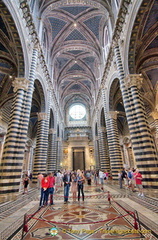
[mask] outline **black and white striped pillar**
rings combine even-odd
[[[100,169],[104,171],[106,170],[106,171],[110,172],[110,163],[109,154],[107,141],[106,128],[104,127],[99,127],[98,130],[99,140],[99,144],[100,160]]]
[[[138,89],[140,84],[142,80],[139,74],[130,75],[125,78],[125,75],[123,67],[119,45],[116,45],[114,48],[116,63],[119,75],[120,87],[122,94],[124,105],[130,133],[135,159],[137,166],[143,174],[143,183],[144,187],[158,188],[158,163],[156,154],[148,122],[147,121],[144,109],[143,102]]]
[[[95,166],[96,164],[96,169],[100,169],[100,161],[99,148],[99,143],[98,136],[95,136],[94,147],[95,145],[95,164],[96,162]]]
[[[36,183],[37,181],[37,177],[38,173],[46,173],[47,171],[47,151],[48,143],[47,126],[47,114],[45,113],[38,113],[38,118],[37,135],[36,144],[34,161],[33,168],[33,183]]]
[[[142,100],[141,94],[139,90],[140,89],[142,85],[141,83],[143,79],[142,78],[139,74],[129,74],[125,79],[125,83],[127,90],[131,93],[130,98],[133,118],[133,122],[130,122],[129,127],[131,134],[132,145],[136,161],[137,166],[140,170],[143,175],[143,185],[146,187],[150,186],[150,187],[154,188],[158,187],[158,160],[156,154],[155,146],[153,141],[153,137],[152,137],[150,128],[147,119],[145,111],[144,104]]]
[[[118,178],[118,173],[123,167],[123,165],[121,151],[119,140],[119,137],[117,123],[117,112],[111,111],[111,112],[107,110],[107,98],[106,100],[107,94],[103,86],[102,88],[102,94],[104,106],[104,112],[106,124],[107,134],[108,145],[110,161],[110,167],[112,176],[114,180],[117,180]]]
[[[49,172],[55,171],[57,169],[56,154],[56,133],[55,129],[51,128],[53,129],[49,129],[48,145],[48,149],[47,164],[47,168]]]
[[[26,141],[26,133],[22,131],[25,126],[25,122],[23,121],[24,111],[24,104],[26,93],[28,87],[29,81],[24,78],[14,78],[13,85],[15,94],[12,107],[9,123],[5,141],[4,145],[4,149],[1,162],[0,173],[0,200],[4,201],[5,200],[9,200],[14,198],[18,192],[21,180],[23,161],[25,147]]]

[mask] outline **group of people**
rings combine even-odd
[[[55,178],[54,173],[44,174],[44,175],[40,173],[39,175],[38,173],[38,180],[40,179],[41,194],[40,199],[39,207],[45,206],[48,205],[48,199],[50,199],[50,205],[53,205],[54,204],[53,199],[54,190],[55,182]],[[38,183],[39,185],[39,182]]]
[[[65,171],[63,172],[60,171],[56,172],[42,175],[44,174],[39,173],[37,179],[38,180],[37,185],[40,190],[41,188],[40,207],[41,207],[45,205],[48,205],[48,199],[50,199],[50,205],[54,204],[53,200],[53,196],[55,188],[56,185],[56,189],[57,188],[64,185],[64,202],[65,204],[69,202],[69,194],[70,190],[71,190],[73,202],[77,202],[76,201],[77,198],[79,202],[82,194],[82,200],[83,202],[85,197],[84,194],[84,184],[87,179],[87,185],[91,185],[91,180],[93,177],[94,184],[101,184],[102,188],[105,181],[107,181],[109,173],[105,171],[104,172],[100,170],[92,172],[93,171],[82,171],[79,169],[76,171],[63,170]],[[138,189],[138,195],[140,196],[144,196],[143,192],[142,179],[142,175],[139,171],[138,169],[127,169],[129,170],[122,169],[122,171],[118,172],[118,176],[120,188],[122,188],[124,182],[125,188],[129,188],[134,192],[136,186]],[[24,189],[27,187],[29,179],[27,175],[24,181]]]
[[[40,184],[41,192],[39,207],[41,207],[47,205],[48,205],[48,199],[50,199],[50,205],[53,205],[53,197],[55,185],[61,184],[60,185],[61,187],[63,182],[64,186],[64,202],[65,204],[68,203],[70,188],[71,187],[72,196],[74,203],[76,200],[76,198],[78,197],[78,201],[80,201],[80,196],[82,193],[82,199],[84,202],[84,190],[83,192],[84,187],[85,177],[82,171],[78,169],[79,170],[70,172],[69,170],[65,170],[65,172],[60,174],[59,175],[60,171],[58,171],[58,173],[53,174],[55,173],[43,174],[39,173],[37,178],[38,180],[38,188]],[[78,196],[77,195],[77,191],[78,192]],[[62,178],[62,183],[61,181]]]
[[[143,198],[144,194],[143,191],[142,178],[143,180],[142,175],[139,171],[139,169],[129,168],[131,169],[125,170],[123,167],[122,171],[118,172],[118,176],[120,188],[124,187],[123,186],[123,182],[124,184],[126,189],[130,188],[133,192],[135,191],[135,187],[137,187],[138,191],[138,196],[142,196]]]

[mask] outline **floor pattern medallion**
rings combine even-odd
[[[111,206],[107,203],[100,204],[88,203],[77,203],[73,204],[66,204],[68,205],[61,204],[57,204],[52,207],[47,207],[46,210],[42,213],[40,218],[33,217],[35,222],[27,229],[29,230],[26,234],[23,239],[26,240],[36,240],[41,239],[48,240],[52,239],[57,240],[57,239],[78,240],[84,239],[93,240],[106,239],[110,240],[117,239],[117,240],[124,239],[133,240],[140,239],[144,239],[143,234],[134,228],[134,221],[131,222],[126,219],[126,216],[122,216],[115,207]]]

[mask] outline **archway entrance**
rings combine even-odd
[[[83,147],[74,147],[73,149],[72,147],[73,153],[73,170],[78,170],[76,169],[85,170],[85,148]]]

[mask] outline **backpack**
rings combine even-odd
[[[132,173],[130,172],[128,172],[128,178],[132,179]]]

